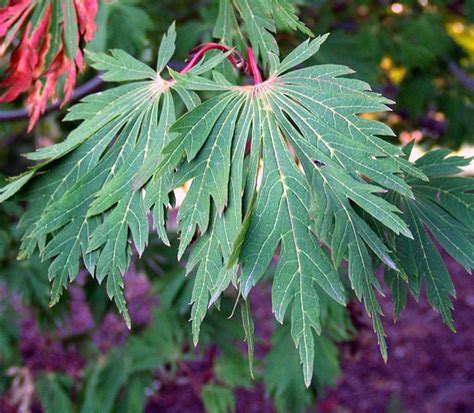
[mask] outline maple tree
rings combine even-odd
[[[225,291],[234,287],[241,302],[243,326],[252,358],[252,321],[247,301],[250,291],[264,276],[274,256],[278,261],[272,280],[272,308],[278,322],[292,325],[289,332],[298,350],[306,387],[314,377],[315,354],[326,318],[334,305],[342,308],[352,293],[363,302],[372,320],[383,358],[388,357],[377,294],[382,289],[374,269],[383,263],[386,282],[393,291],[396,317],[406,303],[407,290],[417,298],[424,282],[429,302],[452,329],[451,298],[455,289],[433,239],[470,272],[473,267],[474,180],[456,175],[471,161],[440,149],[429,152],[414,163],[409,161],[412,144],[400,148],[389,141],[394,135],[388,125],[358,115],[389,110],[390,101],[353,76],[350,68],[336,64],[305,65],[323,46],[328,35],[316,37],[299,21],[290,3],[278,0],[221,0],[213,37],[222,43],[208,43],[196,48],[181,72],[168,67],[175,53],[176,31],[173,23],[160,42],[155,69],[117,48],[109,53],[85,52],[93,68],[101,71],[104,81],[121,84],[89,96],[71,108],[64,120],[81,122],[64,141],[25,155],[36,164],[0,189],[0,202],[14,196],[28,201],[29,207],[19,223],[23,234],[19,257],[28,258],[38,251],[42,259],[50,260],[51,305],[56,304],[67,285],[75,279],[82,264],[99,283],[105,282],[107,292],[130,327],[131,322],[123,290],[123,275],[129,268],[133,249],[141,256],[148,244],[151,214],[153,226],[164,244],[168,245],[167,214],[174,201],[174,190],[190,182],[178,214],[180,260],[191,245],[186,271],[193,274],[191,309],[193,341],[198,344],[201,324],[212,304],[218,307]],[[65,99],[69,98],[82,54],[78,47],[79,32],[87,42],[94,32],[94,4],[70,36],[67,6],[64,25],[53,26],[51,14],[54,5],[43,5],[45,12],[32,29],[27,25],[12,58],[3,99],[12,99],[33,86],[28,101],[32,108],[31,126],[56,88],[57,77],[67,72]],[[35,6],[31,2],[10,4],[2,23],[11,38]],[[282,57],[275,36],[276,29],[301,31],[311,37]],[[15,53],[36,62],[21,83],[14,78],[21,72]],[[43,78],[46,54],[63,62]],[[54,48],[48,37],[51,27],[59,27],[59,45]],[[80,18],[82,2],[73,2],[75,9]]]

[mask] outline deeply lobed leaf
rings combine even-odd
[[[212,82],[192,74],[180,78],[183,86],[191,89],[219,91],[219,95],[181,117],[170,130],[177,135],[164,150],[165,157],[157,168],[156,176],[175,169],[178,185],[187,180],[193,180],[179,212],[181,238],[180,255],[199,231],[200,237],[187,269],[198,268],[193,300],[192,320],[195,341],[207,306],[232,282],[237,283],[244,297],[264,274],[279,246],[281,250],[273,284],[273,307],[277,320],[283,322],[287,309],[291,308],[292,337],[299,348],[306,384],[311,381],[314,356],[314,331],[320,333],[319,296],[325,293],[343,305],[346,295],[337,271],[343,257],[349,260],[349,278],[358,298],[363,299],[372,317],[384,357],[386,348],[380,317],[381,310],[373,290],[381,288],[374,274],[370,251],[391,267],[397,268],[383,241],[360,216],[358,209],[363,209],[396,235],[413,236],[399,214],[400,210],[380,195],[390,190],[412,198],[412,192],[404,177],[405,172],[425,180],[425,175],[406,160],[401,150],[378,137],[393,134],[385,125],[358,117],[358,113],[386,110],[387,100],[375,93],[364,82],[340,77],[352,72],[343,66],[325,65],[290,71],[293,66],[300,64],[317,52],[325,36],[303,44],[280,63],[274,57],[273,70],[266,82],[253,86],[231,86],[216,77]],[[332,248],[332,262],[318,242],[318,238]],[[227,193],[235,183],[238,196],[228,199]]]

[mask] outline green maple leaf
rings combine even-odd
[[[175,185],[188,180],[192,182],[179,213],[181,255],[198,230],[201,236],[189,265],[189,270],[197,266],[192,315],[195,341],[207,306],[233,281],[238,282],[244,298],[263,275],[280,244],[281,250],[273,285],[273,309],[277,319],[282,323],[287,310],[291,308],[292,336],[299,349],[306,384],[311,381],[314,356],[314,331],[320,333],[319,296],[325,293],[341,304],[345,304],[345,292],[336,269],[344,256],[350,261],[349,276],[357,296],[363,299],[374,323],[384,355],[386,351],[379,315],[380,309],[373,289],[380,287],[374,275],[367,246],[393,267],[395,267],[384,244],[354,210],[354,203],[396,234],[412,235],[396,208],[380,195],[388,190],[412,197],[412,191],[403,178],[403,173],[409,173],[422,179],[426,177],[405,159],[401,150],[378,137],[393,134],[385,125],[358,117],[359,113],[386,110],[387,100],[375,93],[362,81],[340,77],[352,71],[344,66],[325,65],[290,71],[314,54],[327,36],[303,43],[281,62],[272,54],[272,68],[269,78],[261,84],[253,86],[232,86],[215,76],[214,82],[192,74],[174,76],[185,88],[221,91],[218,95],[181,117],[170,130],[176,137],[163,149],[164,157],[155,174],[155,178],[175,170]],[[334,247],[333,264],[319,243],[318,237]],[[237,265],[232,265],[237,256],[242,271],[236,281]],[[324,229],[316,221],[325,215]],[[261,184],[257,185],[259,169],[261,169]],[[251,148],[245,157],[246,144]],[[324,204],[326,214],[320,214]]]
[[[127,83],[87,97],[71,109],[65,120],[83,121],[63,142],[27,155],[31,159],[44,161],[2,189],[2,200],[9,197],[26,185],[24,193],[32,206],[19,225],[25,230],[20,257],[29,257],[38,246],[43,259],[52,259],[49,271],[52,288],[51,305],[58,301],[64,287],[75,278],[78,272],[81,258],[89,272],[101,282],[107,278],[107,292],[130,324],[123,293],[123,275],[129,266],[132,243],[140,255],[148,243],[149,225],[147,213],[150,208],[147,192],[153,196],[153,221],[164,241],[168,243],[164,226],[172,178],[163,175],[158,182],[150,182],[145,189],[133,185],[137,172],[141,172],[141,178],[147,181],[161,157],[161,150],[169,140],[168,129],[176,118],[172,90],[188,105],[192,107],[199,102],[197,95],[182,89],[178,82],[164,80],[161,74],[174,52],[175,32],[173,24],[160,45],[156,71],[121,50],[113,50],[110,55],[88,53],[93,66],[102,71],[105,81]],[[224,59],[226,55],[220,55],[193,68],[193,72],[201,73]]]

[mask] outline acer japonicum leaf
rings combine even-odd
[[[96,30],[95,19],[98,7],[97,0],[10,0],[8,4],[0,10],[0,57],[10,52],[9,63],[0,82],[0,88],[4,89],[0,96],[0,102],[8,102],[14,100],[23,93],[27,93],[27,105],[30,115],[29,129],[30,131],[45,110],[49,100],[62,98],[63,104],[70,99],[76,80],[77,70],[83,70],[83,56],[80,47],[81,41],[90,42]]]
[[[343,259],[348,261],[348,278],[355,295],[362,300],[373,322],[383,357],[388,357],[381,317],[382,312],[376,296],[381,287],[374,273],[375,259],[395,271],[399,270],[386,242],[386,232],[402,243],[414,238],[412,228],[402,218],[402,208],[388,201],[383,195],[390,192],[410,201],[415,196],[409,184],[411,178],[424,183],[427,179],[424,172],[407,161],[402,150],[379,136],[394,136],[386,125],[359,117],[359,113],[385,111],[390,101],[371,91],[366,83],[345,76],[353,72],[345,66],[323,65],[292,70],[316,53],[326,36],[299,45],[281,63],[275,54],[269,53],[269,75],[266,80],[251,86],[233,86],[216,74],[213,80],[191,74],[171,74],[187,89],[215,91],[217,95],[178,119],[170,129],[175,137],[163,150],[164,158],[156,170],[155,179],[174,170],[174,184],[191,183],[178,215],[181,238],[179,254],[183,254],[195,235],[199,236],[188,263],[188,272],[196,268],[196,280],[191,302],[194,341],[198,340],[199,328],[207,309],[232,282],[245,297],[264,274],[279,247],[280,251],[272,289],[273,310],[278,321],[283,323],[288,309],[291,313],[291,334],[299,350],[306,384],[310,384],[314,362],[314,333],[321,333],[320,300],[327,296],[344,305],[346,293],[337,271]],[[369,223],[374,220],[384,230],[376,232]],[[330,256],[320,242],[330,247]]]
[[[314,360],[314,331],[320,333],[319,295],[328,295],[341,304],[345,303],[345,291],[336,270],[342,258],[355,256],[350,278],[357,295],[364,300],[373,318],[383,352],[386,353],[379,316],[380,309],[372,288],[378,286],[371,267],[367,244],[385,257],[385,261],[393,265],[386,248],[368,226],[364,228],[368,242],[360,237],[361,220],[351,206],[351,201],[364,209],[395,233],[411,237],[410,231],[398,215],[399,210],[376,194],[390,188],[410,197],[411,191],[400,176],[404,170],[417,176],[424,176],[403,158],[401,150],[375,136],[392,133],[385,125],[360,118],[357,113],[386,110],[387,100],[372,92],[366,83],[339,77],[352,72],[343,66],[325,65],[292,71],[288,70],[313,56],[326,36],[302,44],[280,63],[275,55],[271,55],[272,69],[267,80],[254,86],[235,86],[198,77],[191,73],[184,76],[175,73],[175,78],[189,89],[202,89],[203,85],[221,93],[180,118],[169,130],[177,136],[163,149],[164,157],[155,176],[175,170],[175,186],[193,180],[178,214],[181,233],[180,254],[184,252],[198,229],[201,235],[190,257],[187,270],[197,268],[197,277],[192,299],[193,340],[198,339],[199,327],[207,308],[232,281],[239,285],[244,298],[264,274],[279,244],[282,248],[273,283],[273,307],[277,320],[283,322],[287,309],[291,308],[292,336],[299,349],[307,385],[311,379]],[[318,241],[318,234],[325,242],[331,232],[316,227],[322,203],[315,202],[319,193],[318,179],[331,188],[335,197],[346,209],[347,215],[331,215],[331,209],[326,210],[327,227],[353,221],[352,236],[331,240],[339,245],[334,266]],[[248,219],[242,222],[246,207],[243,200],[256,199]],[[240,265],[227,265],[236,245],[241,250],[236,253]],[[369,184],[360,173],[361,169],[378,185]],[[245,149],[249,144],[250,150],[246,158]],[[355,242],[360,244],[359,248],[352,248]]]
[[[155,181],[148,181],[161,157],[161,149],[169,141],[168,129],[175,119],[175,98],[181,99],[191,108],[200,103],[197,95],[181,88],[180,83],[164,79],[160,74],[174,53],[175,32],[173,24],[161,44],[157,64],[158,72],[124,52],[116,49],[110,55],[89,53],[93,67],[102,70],[104,80],[115,82],[129,82],[89,96],[70,110],[65,120],[83,121],[65,141],[28,155],[30,159],[43,161],[1,191],[0,199],[4,199],[26,184],[25,193],[32,206],[21,219],[20,226],[24,231],[20,254],[22,258],[28,257],[38,248],[42,259],[52,259],[48,275],[52,283],[51,305],[57,303],[65,286],[76,277],[81,261],[92,275],[100,282],[105,281],[108,294],[116,303],[126,320],[130,324],[123,294],[123,275],[129,266],[132,244],[140,256],[148,242],[149,224],[147,213],[151,209],[156,227],[164,242],[168,244],[164,224],[171,186],[171,176],[163,176]],[[228,55],[221,54],[202,63],[198,63],[190,72],[199,73],[220,63]],[[144,189],[133,184],[138,171],[144,182],[148,182]]]
[[[358,115],[388,110],[389,100],[371,90],[369,85],[351,77],[352,70],[344,66],[327,64],[298,68],[318,51],[327,35],[302,43],[281,61],[276,53],[266,53],[267,67],[262,78],[250,48],[246,67],[253,76],[255,85],[232,84],[219,70],[219,65],[234,52],[230,50],[190,64],[181,74],[165,67],[175,51],[175,31],[172,25],[160,44],[156,70],[117,49],[108,54],[90,54],[93,67],[104,72],[104,80],[125,83],[88,97],[71,109],[65,120],[83,121],[63,142],[27,155],[30,159],[42,161],[0,190],[0,202],[20,191],[30,204],[19,225],[24,231],[20,256],[29,257],[37,248],[43,259],[51,259],[52,304],[58,301],[63,289],[75,278],[81,262],[99,282],[106,282],[107,292],[130,323],[123,293],[123,275],[129,265],[133,247],[140,255],[147,244],[151,213],[153,226],[167,245],[166,217],[173,190],[188,182],[189,188],[177,214],[180,236],[178,259],[193,244],[187,263],[187,274],[194,273],[191,307],[193,341],[198,342],[201,324],[210,307],[231,284],[245,298],[266,273],[271,261],[278,257],[272,280],[272,308],[279,323],[290,322],[290,333],[302,363],[305,383],[308,387],[314,375],[314,361],[329,302],[342,308],[351,292],[363,302],[373,322],[383,357],[388,357],[377,294],[381,292],[381,285],[373,270],[381,263],[385,264],[387,281],[395,293],[396,312],[403,307],[406,284],[416,296],[424,279],[430,304],[450,323],[450,297],[455,290],[426,229],[466,268],[472,269],[473,179],[453,177],[468,160],[446,156],[448,152],[433,152],[414,164],[409,161],[404,150],[388,142],[393,133],[387,125]],[[247,317],[246,334],[251,334],[252,324]],[[178,105],[186,109],[179,117]],[[199,92],[207,98],[201,103]]]

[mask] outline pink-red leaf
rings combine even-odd
[[[0,57],[9,51],[11,52],[8,66],[0,80],[0,102],[8,102],[16,99],[23,93],[27,93],[27,105],[30,115],[29,131],[30,131],[46,108],[49,101],[62,98],[64,105],[71,97],[77,79],[77,70],[82,71],[83,67],[83,60],[82,51],[78,48],[73,60],[66,55],[65,37],[67,23],[63,10],[60,30],[53,30],[53,20],[51,16],[53,7],[52,3],[44,9],[33,27],[31,21],[33,13],[39,5],[36,0],[10,0],[6,7],[0,9]],[[78,29],[76,43],[78,47],[82,38],[86,43],[92,40],[97,29],[95,21],[98,8],[97,0],[73,0]],[[51,64],[46,63],[49,51]],[[58,90],[58,84],[64,84],[62,90]],[[17,38],[20,40],[14,45]]]

